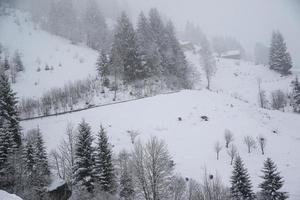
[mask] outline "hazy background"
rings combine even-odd
[[[240,41],[249,53],[253,53],[253,47],[257,41],[269,46],[272,31],[276,29],[280,30],[284,36],[286,40],[288,48],[291,53],[295,67],[300,71],[300,0],[127,0],[134,19],[140,10],[146,11],[151,7],[156,7],[164,14],[173,20],[179,30],[183,29],[187,21],[192,22],[200,26],[205,33],[209,36],[222,36],[226,35],[233,36]]]

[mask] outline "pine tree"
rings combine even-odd
[[[9,124],[5,122],[7,122],[7,121],[0,118],[0,189],[9,190],[13,188],[15,184],[13,179],[12,178],[14,174],[14,170],[13,167],[9,161],[9,160],[17,150],[17,146],[14,141],[13,135],[9,128]]]
[[[250,178],[246,169],[244,166],[244,165],[240,156],[237,156],[235,161],[234,166],[233,174],[231,177],[231,185],[230,190],[232,199],[235,200],[251,200],[255,199],[255,196],[252,190],[252,186],[250,180]]]
[[[156,76],[161,75],[161,56],[159,52],[158,46],[155,41],[153,33],[151,29],[149,21],[143,13],[141,13],[138,20],[137,33],[137,38],[142,67],[145,79],[146,78],[156,75]]]
[[[296,77],[295,81],[292,82],[293,91],[292,94],[292,104],[294,112],[300,113],[300,84],[298,80],[298,77]]]
[[[3,123],[7,123],[7,128],[10,129],[5,131],[10,133],[13,134],[14,141],[18,148],[21,144],[21,134],[20,130],[21,128],[19,124],[19,120],[17,108],[17,101],[16,94],[12,90],[7,76],[2,72],[1,74],[0,72],[0,119]],[[0,122],[0,126],[1,128],[1,124]]]
[[[167,50],[162,54],[164,59],[163,65],[165,69],[165,75],[170,77],[173,82],[171,82],[172,86],[178,88],[190,89],[191,88],[191,84],[189,81],[188,73],[189,71],[187,62],[183,51],[180,46],[180,44],[176,36],[174,27],[173,23],[170,21],[166,24],[165,29],[165,35],[166,37],[165,42]],[[176,78],[174,79],[176,80],[172,80],[172,77]]]
[[[283,192],[279,191],[282,187],[284,182],[281,177],[279,172],[277,172],[277,168],[274,162],[269,158],[267,158],[267,159],[264,163],[264,167],[262,171],[264,175],[260,177],[265,180],[258,186],[261,188],[261,195],[263,200],[284,200],[288,198],[287,192]]]
[[[47,155],[46,150],[42,136],[41,132],[40,132],[39,128],[30,130],[27,134],[26,141],[23,150],[23,160],[25,171],[26,180],[27,184],[26,189],[30,190],[35,199],[45,199],[45,188],[49,183],[50,172],[49,168]]]
[[[121,16],[118,20],[118,24],[115,33],[112,48],[112,59],[113,61],[115,56],[119,56],[120,57],[123,69],[124,76],[123,77],[125,82],[128,83],[138,80],[143,78],[143,71],[140,59],[138,52],[137,38],[132,24],[129,19],[127,15],[123,12]]]
[[[4,65],[3,63],[4,70],[9,70],[10,68],[10,66],[7,55],[4,59]]]
[[[16,51],[14,56],[13,58],[13,62],[18,73],[19,72],[20,72],[25,70],[23,63],[21,59],[21,56],[19,52],[17,51]]]
[[[99,54],[99,56],[96,63],[96,67],[99,75],[101,79],[102,87],[103,93],[104,91],[104,86],[108,87],[108,81],[109,81],[107,76],[109,75],[109,68],[110,62],[107,54],[102,50]]]
[[[48,164],[48,160],[46,150],[42,136],[42,135],[39,128],[37,128],[34,142],[34,158],[36,165],[36,167],[38,167],[40,172],[42,176],[49,176],[50,174],[50,172]]]
[[[26,173],[29,175],[31,175],[33,171],[35,164],[34,155],[34,151],[32,143],[33,142],[27,141],[23,150],[23,158],[25,166]]]
[[[83,19],[83,26],[85,33],[86,38],[86,42],[88,46],[94,49],[99,50],[104,48],[105,50],[106,46],[107,38],[106,39],[107,33],[107,26],[104,18],[95,0],[88,0],[85,15]]]
[[[100,129],[98,136],[98,140],[95,152],[95,172],[96,180],[99,184],[102,190],[106,192],[114,193],[115,191],[115,180],[114,169],[112,161],[112,152],[110,148],[110,145],[108,141],[108,136],[107,138],[106,132],[102,125],[101,124]]]
[[[93,149],[92,145],[93,139],[91,133],[91,129],[90,125],[83,120],[79,125],[78,130],[77,143],[76,141],[75,148],[75,156],[74,160],[75,160],[73,177],[73,181],[74,185],[84,186],[87,190],[88,192],[92,192],[94,188],[93,166],[94,165],[93,156]]]
[[[270,59],[269,61],[270,69],[277,71],[284,75],[286,75],[290,73],[290,71],[289,71],[292,67],[292,62],[290,54],[287,52],[287,48],[286,44],[282,35],[279,31],[275,31],[277,32],[273,32],[272,36],[270,52]]]

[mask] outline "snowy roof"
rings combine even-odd
[[[14,194],[7,193],[6,191],[0,190],[0,199],[3,200],[23,200],[21,198]]]
[[[51,191],[50,192],[55,190],[65,184],[65,181],[59,178],[53,178],[50,184],[47,188],[47,191]]]
[[[241,50],[231,50],[226,52],[222,54],[221,53],[221,57],[234,56],[239,56],[241,54],[240,51]]]

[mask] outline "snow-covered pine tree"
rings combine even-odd
[[[3,64],[4,70],[9,70],[10,68],[10,66],[9,61],[7,55],[4,59],[4,63]]]
[[[95,0],[88,0],[86,9],[82,24],[85,32],[86,42],[88,46],[94,49],[98,50],[107,48],[107,36],[108,32],[106,23],[104,18]]]
[[[292,83],[293,90],[292,95],[292,104],[294,112],[300,113],[300,84],[298,80],[298,77],[296,77],[296,78]]]
[[[0,72],[0,119],[4,124],[4,120],[7,125],[9,130],[5,130],[10,133],[13,134],[14,141],[18,148],[21,144],[21,134],[20,130],[21,128],[19,124],[19,120],[17,108],[17,100],[16,95],[11,88],[8,78],[4,72]]]
[[[144,77],[147,78],[154,75],[158,76],[161,75],[161,57],[159,52],[158,45],[155,43],[154,36],[151,29],[148,19],[146,17],[143,12],[141,12],[138,19],[137,32],[137,39],[141,61],[142,69],[143,67]]]
[[[109,80],[107,76],[109,75],[109,68],[110,62],[108,56],[105,52],[106,51],[101,50],[98,57],[96,64],[96,68],[101,79],[102,89],[103,93],[104,91],[104,86],[108,87],[109,83]]]
[[[94,168],[96,181],[100,186],[102,190],[106,192],[113,193],[115,192],[115,178],[114,169],[112,161],[112,153],[106,132],[103,126],[101,124],[97,139],[97,145],[95,151],[95,166]]]
[[[188,64],[185,57],[184,53],[176,36],[174,26],[172,22],[173,21],[168,21],[168,22],[165,27],[164,32],[165,30],[165,41],[166,51],[162,54],[163,58],[163,64],[165,75],[168,79],[168,81],[171,87],[179,88],[180,89],[184,88],[185,89],[190,89],[192,86],[190,81],[189,83],[189,79],[188,77],[189,71]]]
[[[78,127],[78,133],[76,142],[75,147],[75,155],[74,162],[75,162],[74,166],[73,181],[74,185],[83,186],[88,192],[92,192],[94,188],[94,182],[93,169],[94,165],[93,156],[93,149],[92,145],[93,139],[91,133],[91,128],[89,124],[84,121],[86,120],[82,120]]]
[[[14,175],[14,170],[12,167],[10,161],[9,163],[9,158],[13,155],[17,148],[17,145],[15,144],[12,132],[10,130],[9,125],[7,122],[7,120],[3,119],[0,118],[0,189],[9,190],[11,190],[14,186],[14,180],[12,180],[12,176]]]
[[[287,47],[283,37],[281,33],[278,31],[274,31],[272,35],[272,36],[269,61],[270,69],[277,71],[284,75],[286,75],[290,73],[290,71],[289,71],[292,67],[292,62],[291,57],[288,51],[287,52]]]
[[[13,62],[18,73],[19,72],[24,71],[25,69],[23,63],[21,59],[21,55],[20,55],[19,51],[16,51],[13,58]]]
[[[24,171],[26,186],[25,184],[24,189],[30,191],[28,195],[30,195],[30,199],[45,199],[45,188],[49,183],[50,170],[49,169],[48,160],[46,150],[42,136],[41,132],[38,128],[28,131],[23,150],[22,160],[24,164]]]
[[[23,159],[25,167],[25,173],[28,175],[26,176],[30,176],[32,173],[35,165],[34,152],[33,146],[31,141],[27,141],[24,146],[23,151]]]
[[[288,198],[288,196],[286,192],[279,191],[282,187],[284,182],[280,174],[277,170],[277,168],[274,162],[269,158],[267,158],[267,159],[264,163],[264,167],[262,171],[263,175],[263,176],[260,177],[264,180],[263,181],[259,186],[261,190],[260,194],[263,200],[284,200]]]
[[[114,55],[114,53],[118,54],[122,61],[123,67],[123,71],[124,75],[123,77],[125,82],[128,83],[132,82],[136,80],[143,79],[144,74],[140,59],[138,52],[137,38],[133,26],[128,17],[126,13],[123,12],[121,16],[118,20],[118,24],[115,33],[112,48],[112,58]]]
[[[233,173],[231,177],[231,184],[230,191],[232,200],[253,200],[255,199],[255,195],[252,190],[252,185],[247,170],[244,166],[243,162],[240,156],[237,156],[235,162],[234,161],[234,166]]]
[[[40,174],[43,176],[49,176],[50,174],[46,149],[44,143],[42,136],[42,135],[39,128],[38,128],[34,131],[36,131],[34,139],[34,158],[36,165],[39,169],[38,169]]]

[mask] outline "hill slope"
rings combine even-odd
[[[255,106],[223,94],[203,90],[201,91],[183,91],[175,94],[163,95],[137,101],[89,110],[77,113],[24,122],[22,124],[25,130],[39,126],[43,133],[49,150],[56,147],[64,136],[64,131],[68,122],[79,123],[83,118],[92,125],[93,133],[96,133],[101,123],[106,127],[112,144],[116,153],[124,148],[131,150],[132,146],[127,130],[137,130],[141,133],[138,138],[144,140],[151,135],[155,135],[166,141],[179,171],[184,176],[200,179],[205,165],[210,173],[218,172],[227,185],[231,170],[230,161],[225,149],[221,150],[220,160],[217,162],[213,147],[217,140],[224,144],[223,133],[226,128],[234,132],[235,142],[241,155],[245,160],[255,186],[258,186],[260,172],[265,158],[270,157],[274,159],[286,180],[285,190],[290,192],[292,199],[298,199],[300,194],[298,189],[300,185],[300,176],[298,172],[300,168],[300,162],[298,158],[300,151],[300,136],[298,132],[300,116],[293,114],[259,109]],[[243,143],[243,136],[248,135],[255,137],[261,134],[267,138],[266,156],[262,156],[258,149],[248,155],[246,147]],[[200,119],[204,115],[209,117],[208,123]],[[183,121],[178,121],[177,117],[182,117]],[[272,132],[277,131],[278,135]]]
[[[213,147],[216,140],[224,144],[223,134],[225,129],[229,129],[234,133],[235,143],[248,168],[255,187],[258,187],[260,170],[266,157],[273,158],[286,181],[284,190],[289,192],[292,200],[300,199],[300,177],[299,172],[300,166],[299,153],[300,137],[299,133],[300,127],[300,115],[260,109],[257,105],[257,78],[262,78],[262,89],[266,90],[268,96],[274,89],[281,89],[286,92],[290,90],[290,82],[293,76],[283,77],[263,66],[255,65],[250,62],[219,59],[217,63],[217,70],[212,82],[212,91],[205,90],[205,79],[196,87],[203,90],[183,91],[178,93],[158,96],[131,102],[96,108],[85,111],[53,117],[21,122],[25,132],[30,129],[39,126],[44,135],[48,150],[55,149],[64,136],[64,131],[69,121],[75,125],[85,118],[92,126],[95,135],[101,123],[107,128],[110,140],[114,147],[115,154],[124,148],[131,150],[132,146],[127,130],[138,130],[141,134],[137,137],[144,141],[153,134],[165,140],[177,166],[176,168],[183,176],[201,179],[204,166],[211,173],[218,172],[228,185],[231,171],[230,159],[224,148],[221,152],[220,158],[217,162]],[[95,63],[97,56],[96,52],[88,48],[72,44],[67,40],[52,35],[39,29],[31,20],[29,16],[18,11],[12,11],[12,15],[0,17],[0,42],[7,48],[6,53],[11,56],[16,49],[21,52],[25,67],[25,72],[19,74],[18,82],[13,86],[19,96],[40,96],[47,90],[53,87],[61,87],[67,82],[85,78],[95,74]],[[267,138],[266,156],[262,156],[258,149],[248,155],[246,147],[243,143],[243,136],[248,135],[255,137],[262,134]],[[191,52],[186,52],[187,58],[203,74],[199,61],[199,54]],[[53,71],[44,71],[45,64],[55,67]],[[204,122],[200,116],[206,116],[210,119]],[[178,117],[182,117],[183,121],[178,121]],[[41,71],[36,71],[40,65]]]
[[[20,51],[25,68],[25,73],[18,73],[17,82],[13,86],[19,97],[37,97],[42,95],[46,91],[54,87],[62,87],[70,81],[87,78],[88,76],[96,74],[95,65],[97,57],[97,52],[88,48],[82,46],[74,45],[68,40],[50,34],[40,29],[39,26],[31,21],[30,16],[17,10],[10,10],[10,14],[5,16],[0,16],[0,42],[5,48],[5,54],[9,55],[10,59],[14,54],[15,51]],[[53,67],[55,70],[44,71],[46,64]],[[41,67],[41,71],[37,72],[37,67]]]

